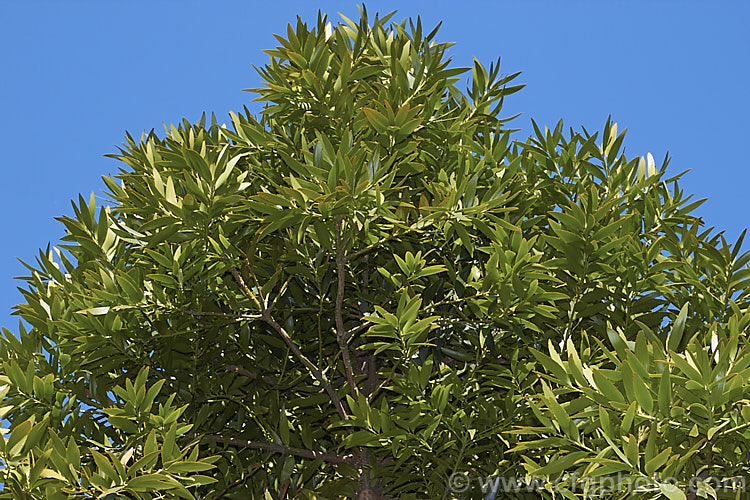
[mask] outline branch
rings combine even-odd
[[[341,241],[341,228],[342,222],[340,218],[335,222],[336,255],[336,259],[338,283],[335,307],[335,319],[337,334],[337,339],[342,355],[347,381],[349,385],[352,397],[356,400],[358,399],[358,394],[357,386],[355,381],[347,342],[349,338],[345,329],[343,321],[343,307],[346,272],[345,266],[347,260],[344,247]]]
[[[237,268],[232,266],[229,270],[232,275],[237,282],[241,287],[245,293],[255,304],[260,310],[264,310],[265,308],[261,306],[261,304],[257,298],[247,286],[244,280],[237,269]]]
[[[432,221],[418,220],[406,228],[401,232],[395,232],[375,242],[360,250],[349,255],[349,259],[353,260],[368,253],[383,244],[391,240],[405,235],[413,231],[423,229],[428,226],[432,225]]]
[[[182,309],[183,312],[196,316],[219,317],[227,318],[236,319],[240,321],[252,321],[262,319],[262,315],[258,314],[253,315],[245,314],[224,313],[218,312],[209,312],[193,311],[186,309]]]
[[[86,396],[93,401],[98,402],[101,406],[105,406],[104,404],[105,402],[100,401],[87,387],[83,387],[83,391]],[[108,406],[113,406],[117,404],[116,400],[112,400],[107,394],[107,400],[106,402]]]
[[[244,376],[253,380],[258,380],[258,375],[246,369],[236,365],[228,365],[225,369],[226,372],[234,372]],[[278,383],[275,379],[269,376],[263,376],[259,378],[265,383],[272,386],[276,386]]]
[[[390,380],[387,378],[381,382],[369,395],[368,397],[368,401],[371,405],[377,397]]]
[[[370,321],[366,321],[346,331],[346,335],[348,339],[349,338],[354,335],[363,330],[375,324]]]
[[[285,281],[282,285],[279,291],[273,299],[270,305],[266,308],[271,312],[274,308],[278,300],[285,292],[291,280],[293,279],[294,275],[290,275]]]
[[[426,305],[423,309],[425,310],[430,309],[434,309],[441,306],[448,305],[456,304],[464,301],[484,297],[489,296],[489,293],[485,292],[481,292],[474,295],[465,297],[460,297],[456,299],[444,300],[434,303]]]
[[[253,379],[257,379],[258,377],[256,374],[244,368],[234,365],[229,365],[225,368],[227,372],[235,372],[249,378]]]
[[[240,485],[247,480],[243,473],[238,479],[233,482],[229,484],[221,491],[216,495],[216,498],[223,498],[226,493],[233,488]],[[248,468],[248,474],[252,475],[254,471],[251,465]]]
[[[339,397],[323,372],[306,357],[300,350],[283,327],[277,323],[267,310],[263,316],[263,320],[277,332],[295,355],[307,368],[313,376],[316,379],[321,383],[328,394],[338,413],[342,420],[346,420],[348,417]]]
[[[710,468],[712,464],[713,460],[713,440],[708,440],[703,448],[706,450],[706,455],[704,460],[704,464],[701,471],[697,477],[699,481],[705,480],[709,476],[710,472]],[[695,500],[697,497],[697,491],[696,489],[697,485],[692,485],[691,490],[689,494],[686,498],[686,500]]]
[[[351,395],[354,400],[358,400],[358,388],[354,376],[348,345],[349,336],[345,328],[343,320],[343,306],[346,277],[346,266],[347,258],[345,252],[345,248],[349,241],[342,243],[341,235],[342,231],[342,220],[340,217],[335,223],[336,264],[337,266],[337,294],[335,306],[335,321],[337,333],[337,341],[339,345]],[[369,473],[367,466],[369,461],[368,456],[368,451],[365,447],[361,447],[359,460],[360,462],[360,483],[362,491],[369,490]]]
[[[314,460],[321,459],[329,463],[336,464],[343,463],[358,464],[357,458],[353,455],[337,455],[329,453],[297,448],[277,444],[224,437],[217,435],[207,434],[199,437],[203,440],[240,447],[264,450],[274,453],[297,456]]]
[[[249,297],[263,313],[257,318],[264,321],[276,331],[294,354],[317,380],[321,383],[328,394],[339,415],[342,420],[346,420],[348,417],[339,397],[321,369],[311,362],[300,350],[283,327],[274,319],[268,306],[267,298],[263,297],[263,305],[259,302],[257,298],[247,286],[236,267],[230,267],[230,271],[234,278]],[[259,290],[260,286],[255,275],[250,268],[249,261],[246,256],[243,260],[243,266],[247,266],[248,270],[252,276]]]
[[[375,242],[360,250],[351,254],[349,257],[352,261],[357,258],[368,253],[376,248],[381,245],[395,238],[397,235],[393,234],[392,234]]]
[[[281,385],[281,382],[270,376],[261,376],[260,379],[265,383],[271,386],[276,386],[281,388],[282,391],[291,390],[308,394],[322,394],[325,388],[309,387],[294,385]],[[233,372],[251,379],[252,380],[256,380],[260,377],[255,373],[236,365],[229,365],[225,367],[225,372]]]
[[[252,266],[249,259],[246,253],[242,261],[242,268],[247,270],[247,271],[252,277],[256,287],[260,291],[262,288],[255,274],[252,269]]]

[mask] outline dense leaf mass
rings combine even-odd
[[[744,477],[750,458],[750,351],[748,347],[750,257],[690,214],[700,201],[693,202],[651,157],[624,157],[624,132],[609,120],[601,133],[536,127],[534,136],[521,141],[500,114],[504,98],[520,89],[498,65],[451,68],[445,45],[423,31],[420,21],[391,24],[388,16],[369,21],[364,10],[359,21],[290,25],[260,72],[265,84],[255,91],[265,106],[261,114],[231,114],[231,126],[189,122],[127,141],[114,157],[122,163],[118,175],[104,178],[111,204],[97,210],[94,198],[73,203],[74,215],[59,218],[67,230],[62,246],[41,252],[30,271],[17,312],[31,327],[4,331],[0,348],[0,414],[11,426],[0,443],[2,498],[334,498],[358,495],[362,498],[576,498],[604,492],[598,478],[615,477],[607,486],[626,496],[635,483],[652,499],[736,495],[709,478]],[[481,478],[541,479],[537,492],[482,491]],[[458,491],[454,474],[467,473],[468,490]]]

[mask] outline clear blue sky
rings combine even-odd
[[[71,213],[69,199],[102,190],[101,175],[115,172],[118,164],[102,155],[114,152],[127,130],[134,134],[186,118],[194,122],[205,110],[228,122],[228,111],[241,109],[252,97],[240,90],[260,84],[252,66],[268,61],[262,50],[277,45],[272,33],[282,33],[296,15],[312,21],[319,8],[336,22],[339,12],[356,19],[357,9],[355,1],[219,1],[45,2],[0,0],[0,42],[3,48],[0,70],[0,108],[6,114],[0,125],[0,160],[3,171],[0,261],[0,325],[16,330],[17,320],[10,317],[11,307],[22,299],[12,278],[25,272],[16,257],[33,262],[39,248],[62,237],[62,225],[52,217]],[[629,131],[625,148],[630,157],[651,152],[658,161],[670,151],[672,174],[691,168],[682,185],[687,191],[710,199],[698,212],[708,224],[722,228],[732,240],[750,223],[746,192],[750,186],[748,78],[750,74],[750,1],[585,1],[542,1],[369,1],[369,12],[399,10],[395,19],[419,15],[430,27],[443,20],[439,40],[457,42],[451,51],[456,65],[469,66],[473,56],[488,63],[501,55],[504,72],[524,71],[519,80],[528,86],[505,102],[508,114],[523,112],[516,125],[528,130],[531,116],[540,124],[554,124],[563,117],[568,125],[600,130],[608,115]]]

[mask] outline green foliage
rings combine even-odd
[[[112,202],[98,211],[94,198],[73,203],[74,216],[60,218],[67,231],[60,249],[41,251],[27,278],[18,313],[32,328],[4,331],[0,345],[0,416],[11,424],[0,444],[4,498],[332,498],[376,492],[396,498],[452,498],[451,474],[542,479],[534,498],[577,498],[602,492],[596,478],[614,476],[622,499],[635,480],[651,498],[685,499],[692,482],[700,496],[723,497],[707,478],[745,476],[750,462],[750,349],[746,340],[750,319],[750,257],[690,214],[697,205],[652,157],[627,159],[623,153],[624,133],[608,120],[601,134],[535,127],[535,135],[521,142],[500,115],[504,98],[521,89],[495,64],[454,69],[434,31],[424,34],[420,21],[389,25],[389,16],[369,21],[363,9],[360,21],[290,25],[260,72],[265,84],[255,91],[265,106],[259,117],[232,113],[230,128],[203,120],[128,140],[114,157],[122,164],[118,175],[104,178]],[[475,480],[464,497],[486,498]],[[457,87],[465,71],[469,76],[466,90]]]

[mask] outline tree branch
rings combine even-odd
[[[446,305],[450,305],[459,303],[468,300],[489,296],[489,293],[485,292],[481,292],[474,295],[469,296],[465,297],[460,297],[456,299],[444,300],[435,303],[429,304],[424,306],[424,310],[432,309],[433,310],[439,307]]]
[[[378,384],[377,377],[377,360],[373,350],[368,350],[363,365],[362,372],[366,374],[365,387],[365,394],[368,398],[375,390]],[[363,258],[364,270],[362,288],[364,293],[367,294],[369,286],[369,255],[365,255]],[[370,324],[370,321],[365,321],[358,326],[364,328]]]
[[[98,402],[101,406],[105,406],[105,402],[108,407],[109,406],[113,406],[117,404],[118,403],[114,400],[113,400],[107,396],[107,400],[104,402],[100,401],[87,387],[83,387],[83,391],[86,396],[93,401]]]
[[[256,380],[260,377],[257,374],[237,365],[229,365],[225,367],[225,372],[234,372],[240,375],[244,376],[253,380]],[[275,386],[279,383],[273,377],[267,376],[263,376],[259,379],[265,383],[272,386]]]
[[[337,410],[342,420],[349,418],[341,402],[333,387],[323,372],[303,354],[282,326],[278,324],[270,313],[267,310],[263,315],[263,320],[277,332],[295,355],[311,373],[323,386]]]
[[[291,447],[277,444],[239,439],[210,434],[201,435],[199,439],[234,446],[255,449],[265,450],[274,453],[297,456],[310,459],[321,459],[329,463],[336,464],[343,463],[358,464],[358,459],[353,455],[337,455],[329,453]]]
[[[704,446],[704,450],[706,450],[706,455],[704,459],[704,464],[701,471],[696,478],[700,481],[705,480],[710,474],[710,468],[712,464],[713,460],[713,440],[708,440]],[[691,483],[691,492],[687,495],[686,500],[695,500],[697,497],[697,485]]]
[[[350,393],[355,400],[358,399],[358,391],[354,375],[348,347],[348,336],[344,326],[343,317],[343,306],[346,275],[345,265],[347,260],[344,247],[341,240],[341,229],[342,221],[339,217],[335,224],[336,254],[336,259],[338,284],[335,308],[335,321],[337,333],[337,340],[342,356],[347,381],[350,387]]]
[[[285,281],[282,285],[278,292],[271,302],[267,307],[269,312],[273,310],[278,300],[285,292],[291,280],[293,279],[294,275],[289,275]]]
[[[349,255],[349,259],[353,260],[366,254],[389,241],[405,235],[413,231],[423,229],[432,224],[432,221],[419,220],[407,227],[401,232],[391,234]]]
[[[342,242],[342,219],[338,218],[335,224],[336,261],[337,271],[337,293],[335,307],[335,321],[337,333],[337,340],[341,353],[347,380],[352,398],[358,400],[359,394],[354,375],[348,344],[349,336],[345,328],[343,318],[343,305],[346,280],[346,266],[347,258],[345,252],[346,243]],[[368,467],[368,450],[364,447],[360,447],[360,483],[362,491],[367,491],[370,485]]]
[[[358,325],[346,331],[346,335],[348,338],[369,327],[375,324],[370,321],[364,321]]]
[[[390,380],[387,378],[384,380],[369,394],[368,399],[369,403],[373,404],[373,402],[377,397]]]
[[[232,275],[237,282],[241,287],[247,296],[254,302],[258,309],[263,310],[265,309],[258,300],[257,298],[247,286],[244,280],[237,269],[237,268],[232,266],[229,270]]]
[[[246,377],[256,380],[259,377],[254,373],[244,368],[240,367],[236,365],[229,365],[225,368],[227,372],[235,372]]]
[[[234,278],[248,296],[263,313],[257,318],[265,322],[275,330],[294,354],[303,364],[315,379],[321,383],[328,394],[341,419],[344,420],[348,418],[347,413],[333,387],[323,372],[304,355],[286,331],[274,318],[271,313],[266,297],[261,297],[263,304],[260,303],[257,298],[247,286],[236,267],[230,267],[230,271]],[[243,260],[243,266],[247,266],[249,272],[255,281],[259,290],[260,286],[255,275],[250,268],[249,261],[246,256]]]
[[[220,312],[209,312],[193,311],[186,309],[182,309],[182,311],[188,314],[195,316],[214,317],[218,317],[234,319],[241,321],[251,321],[255,320],[262,319],[262,315],[258,314],[249,315],[249,314],[222,313]]]
[[[349,259],[355,259],[368,253],[376,248],[381,245],[395,238],[397,235],[392,234],[375,242],[360,250],[351,254]]]

